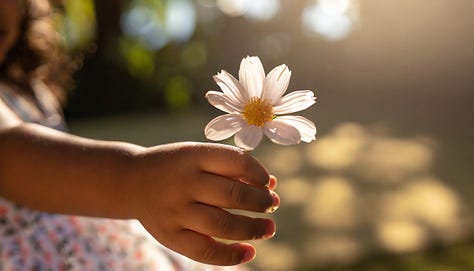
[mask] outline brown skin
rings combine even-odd
[[[138,219],[153,236],[167,247],[200,262],[219,265],[234,265],[252,260],[255,256],[255,250],[251,245],[244,243],[227,244],[217,241],[213,237],[238,241],[269,238],[275,234],[275,225],[272,220],[232,214],[224,209],[235,209],[262,212],[279,205],[279,197],[271,190],[275,188],[276,181],[258,161],[238,148],[219,144],[193,143],[178,143],[147,148],[122,142],[111,142],[87,139],[56,131],[39,125],[24,123],[0,98],[0,196],[33,209],[55,213],[125,219]],[[23,13],[21,0],[0,0],[0,65],[19,37],[19,30]]]
[[[238,148],[219,144],[195,143],[178,143],[147,148],[125,143],[92,140],[74,136],[33,124],[20,123],[0,130],[0,196],[35,209],[57,213],[125,219],[137,218],[154,237],[167,247],[200,262],[219,265],[234,265],[254,259],[255,249],[246,243],[226,244],[216,241],[212,237],[234,240],[243,240],[269,238],[274,235],[275,225],[271,220],[231,214],[225,208],[262,212],[273,206],[279,206],[279,197],[267,187],[270,182],[274,186],[276,181],[259,162]]]

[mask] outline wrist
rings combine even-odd
[[[148,171],[144,165],[148,163],[146,156],[146,148],[141,148],[130,152],[121,159],[118,171],[119,175],[115,189],[110,189],[113,191],[115,198],[115,202],[117,209],[122,217],[126,219],[140,219],[143,215],[142,213],[145,211],[144,202],[148,202],[148,195],[146,187],[150,187],[147,183],[149,180]]]

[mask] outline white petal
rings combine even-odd
[[[284,96],[275,104],[274,103],[273,112],[276,114],[285,114],[292,113],[304,110],[314,104],[316,99],[313,92],[309,90],[300,90],[298,91],[294,91]]]
[[[299,132],[301,136],[301,141],[308,143],[316,139],[316,128],[314,123],[306,118],[305,118],[301,116],[281,116],[275,119],[286,123],[296,128]]]
[[[215,91],[208,91],[205,96],[206,98],[209,102],[211,104],[215,107],[225,112],[230,113],[238,113],[242,111],[242,110],[239,105],[236,105],[228,96],[221,92]]]
[[[264,86],[263,98],[264,98],[270,101],[270,104],[274,104],[280,99],[287,89],[290,81],[291,73],[286,65],[283,64],[275,68],[271,71],[269,73],[265,79]]]
[[[241,130],[245,122],[238,114],[226,114],[217,117],[210,121],[205,128],[205,132],[206,138],[211,139],[209,140],[219,141],[230,137],[236,133]]]
[[[238,132],[237,132],[234,138],[235,144],[239,147],[240,147],[246,150],[252,150],[256,147],[257,147],[261,140],[263,136],[263,132],[261,128],[253,125],[246,125]]]
[[[272,142],[283,145],[290,145],[299,144],[301,140],[301,136],[299,132],[296,128],[291,125],[286,123],[283,121],[278,121],[278,119],[268,122],[264,127],[264,132],[267,137],[269,137]]]
[[[247,92],[249,98],[256,97],[260,98],[262,94],[263,88],[263,83],[265,79],[265,75],[262,63],[258,57],[245,57],[241,62],[239,72],[239,79],[240,83]]]
[[[213,77],[216,82],[224,93],[235,104],[243,103],[248,100],[247,94],[244,90],[239,81],[233,76],[229,73],[223,70]]]

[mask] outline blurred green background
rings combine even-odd
[[[129,141],[147,146],[184,140],[205,141],[203,130],[208,121],[219,114],[204,98],[205,91],[219,89],[211,77],[223,68],[237,77],[240,60],[247,55],[259,55],[267,72],[279,64],[287,64],[293,72],[289,90],[312,89],[318,98],[316,105],[301,113],[315,122],[318,128],[317,140],[310,144],[287,147],[273,145],[266,141],[253,153],[280,179],[278,191],[282,199],[281,208],[272,216],[277,222],[277,235],[269,241],[256,242],[258,256],[250,266],[256,270],[433,270],[437,271],[474,270],[473,218],[474,162],[474,0],[407,0],[391,1],[369,0],[134,0],[118,2],[85,0],[64,0],[65,16],[57,18],[70,52],[83,58],[83,68],[75,74],[76,86],[70,93],[66,114],[72,133],[93,138]]]

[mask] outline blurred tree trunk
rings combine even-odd
[[[80,117],[95,116],[119,112],[123,106],[133,100],[131,90],[135,89],[131,83],[127,72],[118,62],[118,41],[121,35],[120,21],[121,11],[121,0],[94,0],[95,7],[96,27],[96,36],[94,52],[85,55],[83,68],[75,73],[77,91],[72,92],[70,96],[69,103],[66,109],[66,116],[73,117]]]
[[[122,34],[120,23],[122,8],[120,4],[123,0],[94,0],[96,16],[96,48],[95,52],[85,55],[83,68],[75,73],[76,87],[77,91],[71,92],[69,96],[69,102],[65,112],[67,118],[95,117],[103,115],[143,110],[154,107],[161,104],[161,99],[160,92],[155,91],[151,92],[148,90],[157,88],[151,81],[147,83],[131,76],[128,71],[122,60],[119,48],[119,39]]]
[[[98,54],[100,55],[107,51],[112,46],[116,46],[116,42],[121,32],[120,26],[121,6],[121,0],[114,1],[106,0],[95,0],[95,6],[97,26],[97,37],[96,41]]]

